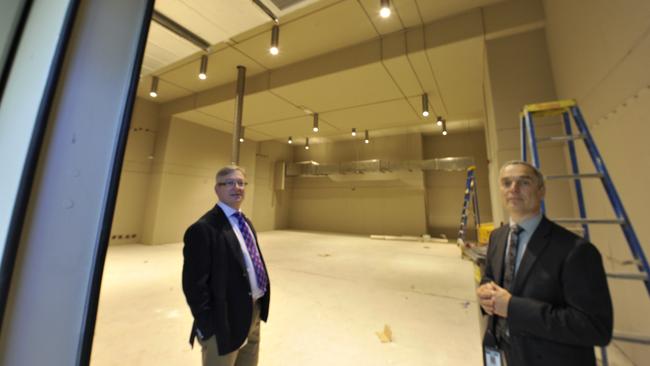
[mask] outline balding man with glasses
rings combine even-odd
[[[187,229],[184,239],[183,289],[194,319],[190,337],[191,345],[197,338],[202,347],[202,365],[207,366],[257,366],[260,337],[260,320],[267,320],[270,298],[270,284],[267,270],[257,240],[256,233],[251,222],[241,213],[240,208],[245,196],[246,180],[244,169],[238,166],[226,166],[217,172],[215,190],[219,200],[215,206]]]

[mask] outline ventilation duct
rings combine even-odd
[[[465,171],[469,166],[474,165],[474,161],[473,157],[449,157],[445,158],[422,160],[402,161],[382,160],[378,159],[344,162],[336,164],[320,164],[314,161],[307,161],[288,164],[286,171],[286,176],[291,177],[324,177],[326,176],[335,181],[368,180],[393,180],[398,179],[405,173],[433,170],[454,171]]]

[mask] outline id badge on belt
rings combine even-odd
[[[495,347],[489,347],[484,347],[485,357],[485,366],[503,366],[505,365],[501,350]]]

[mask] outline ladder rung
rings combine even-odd
[[[571,218],[557,218],[552,220],[557,223],[576,224],[623,224],[626,222],[622,219],[593,219]]]
[[[537,143],[538,142],[559,141],[571,141],[585,138],[582,134],[578,134],[576,135],[552,136],[548,137],[544,137],[536,138]]]
[[[637,334],[629,333],[614,331],[613,334],[613,339],[615,340],[642,344],[650,344],[650,336]]]
[[[546,176],[545,178],[546,180],[567,179],[571,179],[592,178],[602,178],[604,174],[600,173],[585,173],[583,174],[576,174],[558,175],[554,175]]]
[[[644,281],[648,279],[648,276],[643,273],[638,273],[616,272],[607,272],[607,277],[619,279],[639,280]]]

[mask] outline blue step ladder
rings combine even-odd
[[[571,165],[571,174],[551,176],[547,176],[546,180],[566,179],[573,180],[578,204],[579,218],[562,219],[554,218],[555,222],[563,224],[579,224],[582,229],[583,237],[589,241],[589,224],[608,224],[619,225],[623,232],[639,273],[607,273],[609,278],[643,281],[650,296],[649,265],[640,243],[602,159],[579,108],[574,100],[562,100],[553,102],[525,105],[520,121],[521,155],[523,161],[528,161],[527,140],[530,146],[532,164],[540,170],[540,162],[537,144],[544,142],[567,142]],[[614,211],[616,215],[616,219],[587,219],[586,211],[582,188],[581,179],[600,179]],[[536,137],[533,117],[553,116],[562,115],[565,135],[540,138]],[[581,174],[579,170],[575,147],[575,140],[583,140],[589,155],[595,167],[596,173]],[[650,344],[650,337],[614,331],[614,340],[644,344]],[[606,349],[602,347],[602,360],[604,366],[608,365]],[[574,134],[572,128],[571,119],[575,123],[578,133]],[[542,212],[545,212],[545,206],[542,201]]]
[[[462,209],[457,242],[460,245],[466,245],[465,241],[466,239],[468,217],[470,213],[470,207],[472,208],[473,218],[475,226],[478,230],[480,223],[480,219],[478,207],[478,199],[475,175],[476,166],[473,165],[467,168],[467,175]]]

